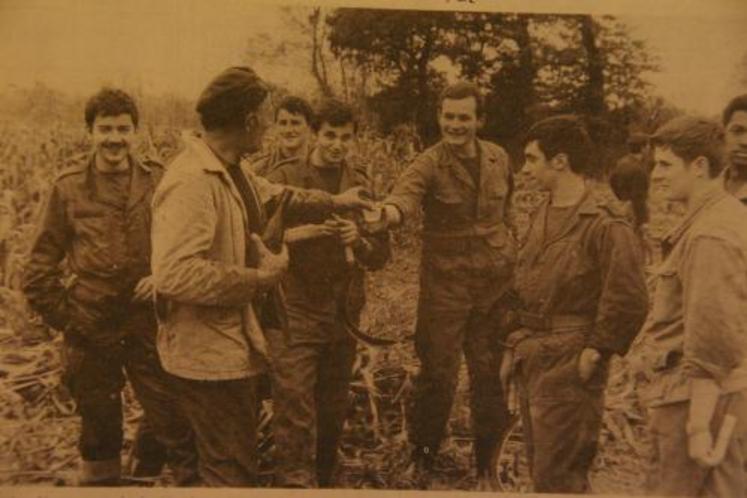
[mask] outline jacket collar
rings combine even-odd
[[[147,193],[153,189],[153,184],[151,178],[151,168],[139,160],[133,155],[129,153],[128,158],[131,168],[131,180],[128,194],[127,209],[129,210],[147,195]],[[90,196],[100,202],[105,202],[101,199],[98,199],[96,185],[94,178],[95,160],[96,154],[92,153],[86,162],[81,165],[81,170],[85,170],[85,184]]]
[[[246,207],[238,189],[231,178],[223,162],[207,144],[202,137],[194,136],[185,137],[185,141],[195,155],[201,168],[206,172],[218,175],[227,186],[231,194],[239,204],[245,226],[248,227],[248,216],[246,211]],[[254,188],[251,181],[249,181],[250,188]],[[254,194],[258,195],[255,189]]]
[[[681,223],[668,233],[662,242],[662,245],[666,252],[673,247],[682,237],[695,221],[705,210],[725,197],[729,195],[723,188],[723,184],[719,183],[705,191],[690,201],[687,212]]]
[[[472,176],[465,167],[462,161],[454,152],[452,147],[448,144],[442,141],[440,144],[439,163],[445,166],[454,176],[459,181],[474,191],[477,187]],[[484,173],[491,168],[497,168],[500,159],[493,149],[485,146],[486,142],[476,138],[477,156],[479,158],[480,176],[480,191],[485,191],[489,186],[488,184],[493,181],[491,176]]]

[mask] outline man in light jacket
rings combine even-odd
[[[269,183],[239,166],[241,156],[258,150],[270,111],[266,98],[269,91],[261,79],[248,67],[232,67],[219,74],[201,94],[196,107],[204,130],[203,136],[188,139],[185,149],[171,164],[153,199],[153,273],[156,291],[156,305],[160,324],[157,346],[164,369],[173,376],[178,395],[195,433],[199,457],[199,473],[204,484],[210,486],[250,486],[255,483],[256,461],[256,378],[265,368],[266,347],[261,324],[267,318],[259,315],[268,294],[273,292],[288,264],[287,249],[280,243],[276,254],[269,250],[260,237],[268,224],[268,214],[280,208],[292,215],[330,212],[334,210],[367,206],[354,189],[335,196],[326,193],[291,189]],[[282,319],[275,318],[273,326],[282,327]]]

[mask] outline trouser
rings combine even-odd
[[[579,356],[583,346],[583,334],[572,336],[562,336],[525,339],[517,349],[516,372],[521,416],[532,477],[535,492],[572,493],[585,493],[590,491],[588,473],[595,456],[602,420],[604,401],[604,390],[608,373],[608,362],[602,362],[587,382],[582,382],[578,369]]]
[[[711,431],[714,443],[725,414],[731,414],[737,417],[738,421],[727,449],[724,460],[716,467],[706,469],[701,467],[688,456],[688,438],[686,431],[689,407],[689,401],[683,401],[649,409],[649,426],[653,441],[653,450],[649,483],[650,493],[663,496],[732,497],[737,498],[747,496],[747,426],[747,391],[721,396],[712,418]]]
[[[269,337],[270,351],[272,358],[273,432],[275,444],[276,484],[285,487],[324,487],[331,486],[337,460],[338,447],[348,407],[350,381],[356,353],[356,342],[339,329],[341,324],[321,323],[291,318],[288,331],[273,330]],[[332,338],[327,343],[316,340],[304,341],[304,337],[325,337]]]
[[[157,440],[155,444],[166,448],[168,462],[173,471],[177,484],[188,485],[196,479],[196,459],[191,432],[187,421],[177,408],[167,374],[162,369],[153,344],[143,335],[128,335],[115,344],[104,346],[94,345],[85,338],[69,331],[65,336],[63,355],[64,370],[63,379],[77,405],[81,420],[81,433],[78,446],[83,461],[80,478],[81,484],[115,483],[121,475],[120,454],[123,443],[123,422],[121,392],[125,383],[125,372],[145,413],[144,419]],[[157,457],[160,450],[151,444],[152,454],[140,453],[139,458]],[[149,430],[141,430],[141,436]]]
[[[211,381],[193,380],[171,375],[175,391],[179,398],[182,410],[186,414],[195,437],[199,460],[198,467],[200,479],[203,485],[210,487],[250,487],[256,485],[256,440],[257,418],[256,377],[232,380]]]
[[[412,409],[409,416],[411,441],[419,451],[435,455],[442,440],[449,417],[457,384],[462,351],[466,360],[470,383],[470,399],[471,415],[475,440],[475,455],[479,474],[493,471],[492,462],[499,439],[508,427],[509,415],[499,379],[499,371],[502,351],[496,336],[496,329],[488,312],[469,307],[459,310],[444,310],[421,301],[418,312],[415,341],[416,353],[421,363],[420,371],[416,378]]]

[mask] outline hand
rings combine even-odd
[[[152,275],[148,275],[140,280],[137,284],[134,290],[133,295],[133,301],[138,302],[144,302],[149,301],[153,298],[155,290]]]
[[[335,210],[353,209],[357,208],[362,209],[373,209],[373,203],[363,197],[365,191],[363,187],[360,186],[351,188],[342,193],[332,196]]]
[[[279,280],[288,267],[289,262],[287,245],[283,244],[279,254],[272,253],[265,245],[260,237],[256,234],[251,234],[251,239],[256,246],[258,255],[258,264],[257,268],[261,280],[269,286],[275,285]]]
[[[589,381],[596,370],[601,359],[601,354],[596,349],[590,348],[585,348],[581,353],[579,357],[578,366],[579,375],[583,384]]]
[[[337,233],[334,228],[326,224],[307,224],[305,225],[297,226],[285,231],[285,242],[292,243],[327,236],[335,235]]]
[[[500,380],[504,396],[507,400],[510,387],[510,383],[513,370],[514,354],[512,350],[508,349],[504,351],[499,372]]]
[[[688,451],[690,458],[702,467],[711,467],[717,465],[714,456],[712,455],[713,445],[713,440],[709,430],[699,430],[688,437]]]
[[[360,243],[361,239],[360,233],[355,222],[348,220],[336,215],[333,215],[331,220],[326,221],[326,225],[334,228],[343,245],[350,247],[353,247]]]

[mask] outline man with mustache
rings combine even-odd
[[[478,88],[470,83],[457,83],[446,88],[440,96],[438,110],[441,140],[423,153],[403,172],[383,206],[384,217],[389,226],[398,225],[422,211],[424,215],[422,261],[415,341],[421,368],[416,380],[413,406],[410,412],[413,469],[418,477],[428,479],[448,421],[456,387],[462,352],[465,356],[470,379],[472,427],[475,438],[474,449],[480,489],[495,488],[493,458],[497,443],[508,422],[508,412],[499,380],[500,351],[494,317],[490,313],[511,283],[516,251],[514,239],[507,226],[507,212],[513,185],[508,155],[497,145],[477,138],[477,133],[484,121],[484,100]]]
[[[723,113],[723,123],[725,130],[725,158],[727,166],[724,171],[725,188],[740,200],[743,204],[747,205],[747,94],[734,98],[727,106]]]
[[[150,200],[163,172],[162,166],[154,161],[137,159],[132,152],[139,115],[134,100],[122,90],[103,89],[87,102],[85,120],[93,145],[93,155],[62,171],[55,180],[41,216],[25,273],[23,287],[30,304],[50,326],[64,332],[63,379],[76,402],[81,421],[79,483],[86,485],[116,485],[121,475],[120,454],[123,440],[121,392],[124,386],[126,373],[145,412],[143,424],[147,423],[155,433],[156,441],[147,446],[145,437],[136,439],[139,463],[134,469],[136,477],[160,473],[159,443],[167,449],[169,461],[178,484],[191,484],[196,478],[196,459],[188,423],[175,406],[170,391],[170,383],[158,360],[155,348],[156,323],[151,304],[153,286],[150,274]],[[74,279],[64,286],[60,264],[65,259]]]
[[[347,411],[350,379],[356,354],[356,343],[346,329],[348,321],[358,324],[365,297],[365,270],[381,269],[389,257],[388,235],[384,233],[374,236],[364,235],[350,212],[344,217],[317,216],[312,219],[290,221],[286,233],[290,256],[289,271],[282,283],[286,298],[289,323],[288,330],[268,333],[272,360],[273,430],[276,452],[276,484],[288,487],[328,487],[332,485],[339,442]],[[366,187],[368,182],[366,171],[346,159],[356,137],[357,123],[351,107],[336,100],[327,100],[322,105],[314,125],[316,144],[305,159],[279,165],[267,175],[267,180],[294,187],[319,189],[333,194],[358,186]]]
[[[288,96],[283,99],[275,110],[275,126],[277,138],[277,144],[270,152],[252,161],[252,169],[258,176],[265,176],[276,168],[288,163],[305,159],[307,152],[307,144],[310,137],[313,120],[313,111],[308,103],[304,99],[294,96]]]
[[[656,289],[646,331],[652,338],[656,361],[652,366],[656,374],[648,390],[649,422],[655,451],[651,477],[652,493],[657,495],[747,497],[747,477],[744,471],[747,434],[747,226],[743,204],[724,190],[723,167],[724,132],[717,122],[682,115],[659,128],[653,137],[655,163],[651,180],[662,187],[668,200],[684,202],[687,208],[685,217],[662,242],[664,258],[656,273]],[[736,422],[721,455],[714,454],[715,442],[729,417]],[[734,167],[737,156],[732,146],[729,167]],[[740,121],[726,114],[725,122],[734,124]]]

